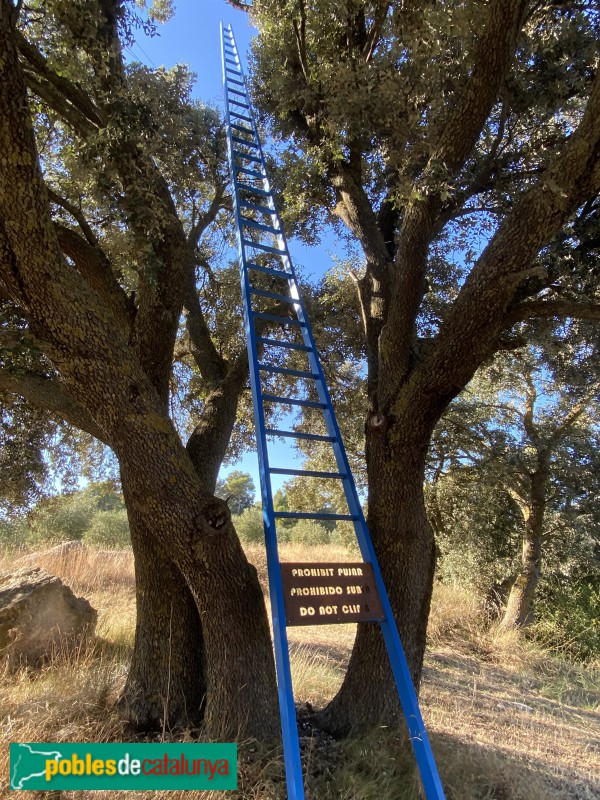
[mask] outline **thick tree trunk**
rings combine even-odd
[[[139,729],[166,728],[170,730],[200,723],[202,709],[206,694],[204,649],[201,625],[195,601],[182,574],[166,551],[145,526],[143,520],[133,511],[128,512],[135,563],[136,585],[136,627],[133,653],[129,673],[121,698],[121,705],[130,721]],[[123,487],[126,504],[128,492],[125,483]]]
[[[129,510],[130,525],[136,572],[136,629],[131,667],[121,700],[128,717],[135,726],[142,728],[178,727],[199,722],[206,692],[204,645],[201,624],[194,598],[181,572],[170,555],[144,526],[140,516]],[[206,400],[204,412],[188,443],[187,449],[202,488],[214,494],[217,477],[235,422],[239,394],[245,382],[246,370],[242,360]],[[127,486],[123,484],[125,499],[129,509]]]
[[[190,482],[184,464],[177,481],[172,480],[174,455],[173,451],[161,461],[146,459],[151,471],[131,461],[131,451],[121,459],[123,482],[128,488],[128,508],[159,541],[168,547],[194,598],[204,637],[206,698],[204,723],[207,735],[215,739],[248,735],[265,739],[276,738],[279,728],[271,641],[264,601],[256,571],[247,561],[235,533],[225,503],[202,496],[197,487],[192,495],[187,494],[196,481]]]
[[[547,478],[547,468],[542,468],[533,473],[531,480],[530,509],[526,520],[522,545],[521,568],[511,588],[501,626],[506,629],[525,627],[533,621],[534,609],[534,599],[541,572],[543,526],[546,502],[545,493]]]
[[[367,451],[369,478],[368,523],[414,683],[419,687],[433,583],[435,555],[433,535],[426,517],[423,493],[424,462],[428,438],[419,441],[404,434],[395,427],[389,430],[378,429],[368,434]],[[398,696],[389,665],[389,658],[377,623],[360,624],[347,672],[341,690],[321,714],[320,723],[333,734],[341,736],[358,733],[380,725],[395,726],[402,719]],[[413,428],[404,428],[413,434]]]

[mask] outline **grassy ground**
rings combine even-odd
[[[453,589],[437,586],[429,631],[430,639],[420,703],[449,800],[598,800],[600,795],[600,668],[575,666],[514,637],[483,629],[476,598]],[[8,797],[8,742],[13,741],[133,741],[113,707],[125,678],[134,630],[134,591],[131,559],[94,551],[69,558],[52,556],[40,565],[64,578],[77,594],[85,595],[99,612],[96,644],[68,659],[57,658],[39,672],[4,673],[0,678],[0,797]],[[382,729],[357,742],[336,742],[324,736],[314,736],[301,724],[301,738],[308,800],[415,800],[420,797],[418,779],[403,735]],[[291,650],[296,698],[300,707],[324,705],[340,685],[355,635],[351,625],[290,628]],[[240,791],[220,796],[248,800],[282,800],[286,795],[281,753],[248,741],[240,744]],[[59,800],[120,800],[129,792],[9,792],[14,800],[36,797]],[[289,561],[348,560],[347,552],[330,548],[315,556],[315,550],[291,545],[283,548],[282,558]],[[136,792],[138,800],[216,800],[214,792]],[[263,581],[266,577],[264,550],[257,546],[248,549]],[[6,554],[0,561],[0,572],[15,568],[16,556]]]

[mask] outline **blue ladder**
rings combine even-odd
[[[260,476],[284,756],[289,800],[304,800],[304,788],[289,656],[283,589],[277,543],[276,520],[290,518],[334,519],[352,521],[364,562],[371,564],[383,611],[380,624],[427,800],[444,800],[444,794],[389,601],[354,483],[311,330],[299,293],[296,277],[268,177],[261,144],[246,87],[244,75],[231,27],[221,24],[222,64],[230,171],[232,179],[243,302]],[[271,474],[299,476],[342,480],[349,514],[333,514],[274,511]],[[338,469],[336,473],[270,467],[268,438],[287,437],[330,443]],[[328,435],[313,434],[268,428],[265,419],[265,403],[286,407],[307,407],[321,411]],[[263,388],[263,375],[281,374],[313,387],[304,398],[281,396]],[[281,363],[281,353],[303,353],[308,360],[308,370],[291,369],[262,360],[266,352],[274,352]],[[273,307],[261,310],[254,308],[258,298],[269,300]],[[276,333],[264,336],[266,325]]]

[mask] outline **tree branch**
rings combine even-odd
[[[252,9],[252,2],[244,2],[241,0],[226,0],[228,4],[235,8],[235,9],[243,11],[248,12]]]
[[[61,207],[70,214],[79,226],[88,243],[93,247],[100,247],[99,242],[93,230],[87,221],[82,211],[64,198],[56,193],[52,188],[46,185],[46,189],[49,199],[55,204]]]
[[[35,73],[53,87],[55,91],[93,127],[103,127],[106,123],[103,113],[83,90],[73,82],[57,74],[53,69],[48,66],[48,61],[25,37],[18,29],[15,34],[19,51]],[[26,74],[30,71],[26,70]]]
[[[105,304],[122,328],[126,336],[129,335],[134,317],[134,308],[129,298],[115,278],[110,262],[98,244],[93,245],[75,231],[55,221],[54,225],[60,246],[64,253],[72,259],[78,270],[98,296]]]
[[[430,412],[440,413],[461,388],[467,384],[480,364],[492,351],[507,323],[507,312],[519,286],[534,270],[535,260],[541,248],[551,240],[581,205],[597,193],[600,187],[600,71],[595,78],[587,106],[580,124],[551,162],[544,174],[521,198],[504,220],[484,250],[462,287],[454,304],[442,325],[433,348],[410,376],[411,385],[432,397]]]
[[[47,379],[32,375],[15,375],[8,370],[0,370],[0,392],[6,392],[19,395],[33,405],[53,415],[58,416],[66,422],[83,431],[109,446],[111,445],[106,435],[82,407],[69,397],[60,381]]]
[[[187,275],[184,304],[186,311],[186,325],[188,334],[193,347],[192,354],[197,366],[205,380],[210,384],[217,383],[225,378],[227,374],[227,363],[217,350],[213,341],[201,308],[195,283],[194,268],[190,268]]]
[[[387,14],[390,7],[391,3],[386,0],[383,2],[379,2],[376,9],[372,26],[368,32],[366,41],[363,47],[363,55],[366,63],[370,62],[376,47],[378,43]]]
[[[207,211],[201,215],[192,228],[188,236],[188,243],[193,247],[197,247],[200,238],[205,230],[215,219],[218,213],[223,207],[223,201],[225,193],[226,184],[222,183],[218,183],[213,199]]]
[[[30,71],[24,71],[25,82],[28,88],[36,95],[43,100],[79,135],[83,138],[90,136],[96,129],[94,125],[74,106],[50,83],[39,79],[37,75]]]
[[[571,318],[587,320],[600,320],[600,304],[580,302],[575,300],[557,299],[555,300],[535,300],[520,302],[509,308],[505,318],[508,325],[534,318]]]
[[[425,277],[430,243],[441,206],[440,189],[442,184],[458,172],[472,151],[497,97],[512,60],[526,0],[494,0],[490,5],[488,20],[476,46],[473,70],[456,102],[423,174],[414,187],[419,199],[410,200],[406,210],[399,236],[396,256],[397,274],[390,311],[381,339],[381,375],[388,377],[380,388],[380,404],[385,410],[393,400],[410,369],[415,335],[415,324],[426,286]]]

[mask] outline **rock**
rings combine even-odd
[[[54,571],[54,569],[67,565],[71,566],[76,562],[87,559],[87,549],[81,540],[72,540],[61,543],[48,549],[27,554],[19,559],[16,564],[23,567],[28,566],[40,566],[45,569]]]
[[[62,543],[48,549],[27,554],[14,563],[19,567],[40,567],[44,570],[65,580],[69,583],[90,588],[115,583],[130,586],[134,584],[134,572],[132,549],[120,550],[100,550],[86,545],[80,541],[76,540]]]
[[[0,575],[0,654],[14,666],[23,663],[33,664],[42,661],[57,649],[64,653],[76,647],[83,639],[93,636],[97,619],[97,612],[86,599],[76,597],[70,588],[57,577],[37,568],[26,567],[11,574]]]

